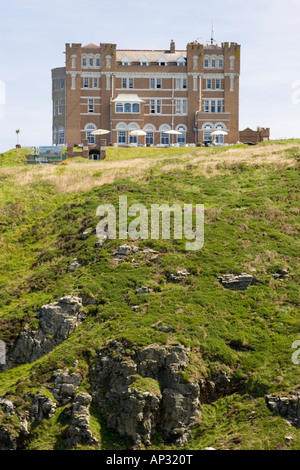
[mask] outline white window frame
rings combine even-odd
[[[94,113],[94,99],[92,98],[88,98],[88,113]]]
[[[86,123],[84,130],[86,134],[86,138],[91,145],[95,144],[95,135],[91,134],[91,132],[97,129],[97,127],[96,125],[92,123],[88,123],[87,125]]]
[[[89,81],[89,77],[83,77],[83,88],[89,88],[90,84]]]
[[[158,115],[162,114],[162,100],[160,99],[150,99],[150,114],[158,114]]]
[[[187,115],[188,111],[188,100],[185,98],[179,98],[175,100],[175,114],[178,115]]]
[[[134,87],[134,78],[130,78],[124,77],[120,80],[122,80],[121,86],[122,84],[122,89],[133,89]]]
[[[162,89],[162,78],[158,77],[160,78],[155,77],[151,77],[150,80],[150,89]]]

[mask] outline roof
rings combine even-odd
[[[141,98],[139,98],[137,94],[133,94],[130,93],[126,94],[118,94],[118,96],[114,99],[111,101],[116,102],[125,102],[129,103],[129,102],[133,103],[137,103],[144,102]]]
[[[181,57],[186,58],[186,51],[175,51],[175,53],[171,53],[165,50],[116,50],[116,61],[122,61],[126,56],[132,62],[140,62],[142,58],[146,57],[150,62],[157,62],[163,59],[167,62],[175,62]]]
[[[99,49],[100,47],[101,46],[97,46],[97,45],[93,43],[90,43],[82,47],[85,48],[95,48]]]

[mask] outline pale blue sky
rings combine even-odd
[[[300,137],[300,0],[294,0],[209,0],[151,0],[106,1],[102,0],[43,1],[39,0],[1,0],[0,9],[1,20],[0,35],[0,152],[14,147],[16,143],[16,129],[20,129],[20,144],[25,145],[51,145],[52,106],[51,99],[51,68],[64,66],[64,55],[65,43],[86,43],[114,42],[119,49],[165,49],[173,38],[177,49],[185,49],[187,43],[196,39],[205,44],[210,37],[212,18],[214,22],[215,38],[218,43],[234,41],[241,44],[240,111],[240,128],[262,126],[271,128],[271,138],[283,138]]]

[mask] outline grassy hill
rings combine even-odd
[[[42,306],[70,294],[93,300],[83,306],[87,318],[69,338],[38,361],[8,370],[0,374],[0,393],[25,408],[24,396],[44,389],[53,371],[65,368],[80,373],[84,378],[79,389],[89,392],[91,388],[89,373],[90,362],[112,339],[123,344],[129,354],[151,344],[164,345],[180,344],[190,349],[193,360],[186,374],[186,379],[212,376],[221,371],[230,374],[232,383],[240,384],[232,392],[213,400],[203,399],[201,416],[193,431],[193,438],[184,448],[201,449],[210,446],[220,449],[300,449],[300,431],[269,411],[265,403],[266,394],[285,394],[299,390],[299,366],[292,363],[292,343],[300,338],[299,331],[299,182],[300,140],[266,142],[253,147],[233,146],[216,149],[204,148],[136,148],[124,149],[108,148],[106,161],[95,162],[76,159],[65,164],[28,166],[22,162],[22,148],[0,155],[0,339],[10,348],[25,326],[34,329],[38,322],[36,315]],[[141,203],[150,208],[151,204],[205,204],[205,239],[203,249],[196,251],[185,251],[185,240],[106,240],[102,248],[95,247],[97,235],[83,236],[83,232],[95,229],[99,219],[96,215],[98,204],[108,203],[118,207],[119,195],[128,197],[128,204]],[[66,426],[59,408],[54,417],[34,426],[25,447],[30,450],[64,448],[63,434]],[[129,448],[131,443],[108,431],[98,410],[91,406],[91,427],[103,449]],[[217,278],[228,273],[253,275],[257,282],[244,291],[226,290]],[[141,248],[120,261],[115,260],[114,251],[124,243]],[[190,274],[183,282],[169,283],[169,275],[185,268]],[[157,434],[151,448],[167,449],[171,446]],[[75,257],[81,263],[80,269],[68,271],[68,266]],[[287,269],[289,275],[282,280],[273,276],[281,269]],[[137,296],[136,291],[142,286],[150,287],[150,293]],[[6,422],[0,411],[0,425]],[[288,434],[293,440],[284,440]]]

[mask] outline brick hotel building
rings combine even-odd
[[[66,44],[65,56],[66,60],[65,67],[52,69],[53,130],[53,144],[79,145],[86,138],[91,146],[98,143],[99,136],[94,136],[91,131],[101,128],[111,131],[105,137],[107,142],[116,145],[147,143],[151,145],[194,144],[212,140],[211,132],[218,129],[226,131],[229,135],[217,137],[220,143],[236,143],[239,139],[239,98],[240,44],[223,42],[220,47],[212,42],[206,46],[195,41],[187,44],[186,50],[176,50],[172,39],[169,50],[118,50],[115,44],[106,43],[82,45],[78,44]],[[144,138],[129,135],[129,132],[136,129],[144,130],[147,134]],[[179,130],[181,135],[164,134],[168,130]]]

